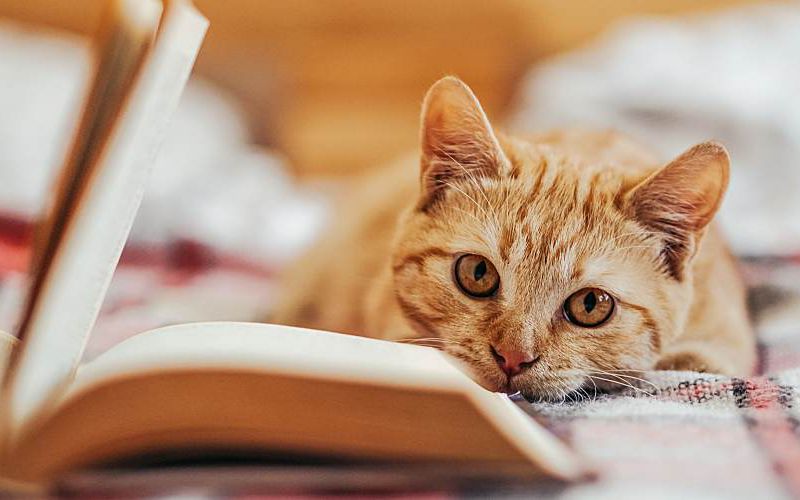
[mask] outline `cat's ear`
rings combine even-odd
[[[661,234],[664,242],[663,256],[669,272],[677,279],[681,279],[687,262],[694,254],[700,238],[720,206],[728,184],[729,170],[729,156],[722,144],[707,142],[694,146],[640,183],[628,194],[628,206],[636,220],[648,228]]]
[[[509,163],[478,100],[467,85],[455,77],[445,77],[434,84],[427,93],[423,103],[421,126],[421,178],[424,204],[433,199],[442,189],[455,180],[470,176],[477,177],[498,175],[509,169]]]

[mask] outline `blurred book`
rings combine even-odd
[[[327,463],[367,465],[400,464],[434,472],[444,465],[455,467],[440,477],[455,475],[571,479],[585,478],[587,467],[564,444],[515,406],[506,395],[488,392],[470,379],[446,354],[431,348],[276,325],[237,323],[201,323],[172,326],[139,334],[86,364],[77,366],[133,221],[159,143],[189,75],[208,23],[187,1],[169,1],[164,8],[156,0],[116,0],[110,7],[96,38],[97,68],[73,142],[37,236],[27,300],[16,336],[6,336],[9,353],[3,381],[1,478],[19,485],[79,484],[80,471],[98,471],[98,464],[120,463],[135,464],[127,470],[145,470],[142,457],[183,457],[188,460],[222,454],[227,457],[324,457]]]

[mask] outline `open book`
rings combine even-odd
[[[28,298],[15,339],[10,340],[2,390],[2,451],[0,477],[10,480],[44,484],[77,469],[143,455],[165,453],[242,452],[398,463],[463,463],[526,475],[574,479],[585,475],[584,465],[569,450],[503,395],[488,392],[472,381],[446,354],[431,348],[274,325],[238,323],[181,324],[140,334],[80,367],[80,359],[136,212],[157,146],[190,72],[208,23],[187,1],[169,1],[164,9],[156,0],[120,0],[113,3],[96,38],[97,69],[71,149],[58,180],[56,192],[37,237]]]

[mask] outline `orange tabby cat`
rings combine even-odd
[[[406,161],[362,180],[343,207],[328,236],[287,275],[287,294],[271,321],[391,339],[422,338],[465,361],[485,387],[543,398],[556,398],[593,384],[606,387],[631,381],[638,371],[656,368],[747,374],[755,364],[754,340],[745,307],[744,289],[724,242],[709,223],[719,207],[728,181],[729,158],[723,146],[715,143],[700,143],[661,168],[646,151],[617,134],[574,131],[524,138],[501,135],[492,128],[472,91],[459,80],[448,76],[430,88],[422,108],[421,169]]]

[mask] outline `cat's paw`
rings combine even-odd
[[[705,357],[698,353],[689,351],[671,353],[664,356],[657,362],[655,368],[659,370],[684,371],[707,372],[713,372],[718,371]]]

